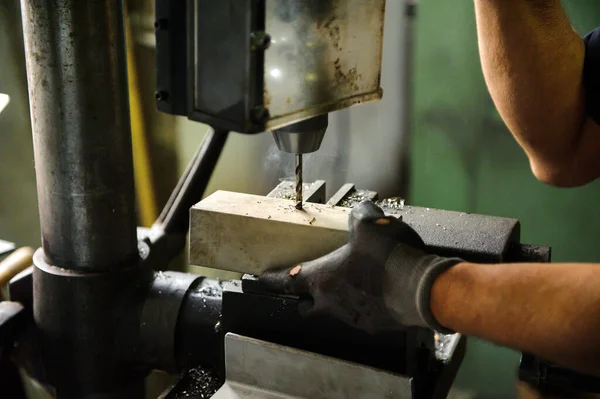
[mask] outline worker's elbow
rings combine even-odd
[[[562,171],[559,165],[554,165],[547,162],[539,162],[538,160],[530,158],[530,163],[531,169],[533,173],[537,180],[548,185],[556,187],[572,187],[572,183],[570,178]]]
[[[530,157],[530,165],[533,173],[537,180],[554,187],[565,188],[579,187],[589,183],[596,179],[599,176],[595,173],[591,173],[592,171],[576,167],[576,162],[556,161],[543,161]]]

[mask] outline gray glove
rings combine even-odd
[[[407,224],[393,217],[386,217],[382,210],[371,202],[363,202],[352,210],[349,219],[349,243],[335,251],[318,259],[279,272],[267,272],[258,279],[268,289],[275,292],[291,294],[310,299],[308,306],[302,306],[307,315],[318,313],[329,315],[357,328],[373,333],[400,329],[410,326],[428,327],[441,332],[451,333],[435,320],[430,309],[430,293],[435,278],[462,260],[455,258],[445,258],[426,253],[424,243],[418,234]]]

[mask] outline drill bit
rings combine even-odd
[[[296,154],[296,167],[295,171],[296,177],[296,209],[302,210],[303,192],[303,188],[302,165],[302,154]]]

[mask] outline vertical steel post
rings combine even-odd
[[[143,398],[143,379],[147,370],[134,367],[138,337],[140,305],[151,274],[149,268],[140,267],[136,228],[136,220],[123,13],[123,0],[21,0],[40,218],[43,250],[39,250],[34,257],[34,316],[48,380],[56,389],[59,398]]]
[[[137,258],[136,225],[133,172],[122,1],[109,0],[93,1],[67,0],[22,0],[22,11],[38,193],[42,240],[45,257],[50,264],[73,270],[88,271],[108,270],[132,263]]]

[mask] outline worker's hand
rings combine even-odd
[[[265,273],[259,279],[267,289],[277,292],[312,298],[311,304],[304,310],[308,314],[327,314],[357,328],[373,333],[401,329],[407,326],[431,327],[439,331],[445,331],[434,319],[430,309],[430,292],[434,279],[450,267],[460,262],[460,259],[449,259],[426,253],[424,243],[418,234],[407,224],[393,217],[386,217],[382,210],[371,202],[363,202],[352,210],[349,219],[349,243],[335,251],[318,259],[282,271]]]

